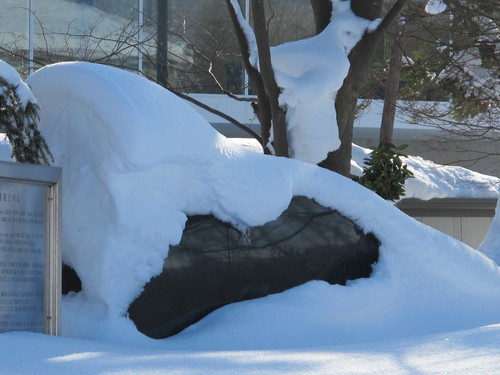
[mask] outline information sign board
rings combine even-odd
[[[59,168],[0,162],[0,332],[13,331],[26,331],[41,332],[54,335],[58,333],[59,307],[61,286],[60,282],[61,262],[58,241],[59,194],[61,170]]]

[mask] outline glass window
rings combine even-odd
[[[309,0],[273,0],[266,3],[266,16],[269,20],[269,40],[272,47],[286,42],[304,39],[315,35],[315,28],[314,17],[311,5]]]
[[[90,61],[133,69],[137,69],[137,54],[138,31],[137,22],[138,0],[35,0],[35,37],[34,41],[35,59],[43,65],[60,61],[79,60]]]
[[[196,93],[221,93],[221,88],[237,94],[245,94],[245,74],[237,42],[227,8],[224,0],[34,0],[33,18],[33,40],[35,69],[47,64],[61,61],[84,60],[137,70],[141,58],[144,75],[180,91]],[[13,65],[22,73],[28,73],[29,0],[2,0],[0,11],[0,23],[4,31],[0,32],[0,57]],[[314,32],[314,24],[309,0],[274,0],[266,3],[270,29],[270,40],[272,45],[311,36]],[[139,5],[143,3],[142,25],[139,25]],[[244,0],[239,0],[244,12],[248,5]]]
[[[313,11],[309,0],[274,0],[265,3],[265,12],[269,30],[269,42],[271,46],[276,46],[284,43],[308,38],[315,35],[315,27]],[[251,84],[248,91],[251,94],[253,94]],[[254,15],[250,14],[250,21],[253,23],[252,19]]]
[[[29,11],[28,6],[30,1],[26,0],[2,0],[2,4],[0,8],[0,58],[16,68],[17,71],[24,76],[28,75],[29,65],[28,58],[29,54],[28,39]]]
[[[211,93],[221,93],[219,85],[232,92],[238,94],[243,94],[244,73],[238,45],[226,5],[225,0],[170,0],[169,4],[168,29],[168,55],[167,64],[169,84],[176,89],[186,92]]]

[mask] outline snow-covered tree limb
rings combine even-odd
[[[29,88],[21,79],[18,73],[8,64],[0,60],[0,125],[5,128],[6,135],[10,142],[12,149],[12,155],[15,160],[22,163],[39,164],[49,165],[52,157],[48,147],[43,137],[40,133],[37,126],[39,108],[34,97]]]

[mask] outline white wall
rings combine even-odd
[[[421,217],[414,217],[419,221],[453,237],[460,240],[475,249],[479,247],[488,232],[492,219],[491,217]]]

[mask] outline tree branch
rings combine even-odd
[[[382,33],[387,31],[390,26],[398,17],[401,11],[408,1],[409,0],[397,0],[396,2],[391,8],[374,32],[375,33]]]
[[[240,50],[244,66],[247,73],[253,89],[257,96],[257,101],[252,106],[257,117],[261,125],[261,143],[266,153],[270,153],[267,147],[270,137],[271,121],[272,117],[271,113],[271,109],[268,96],[265,89],[261,74],[250,62],[250,56],[249,43],[238,18],[237,12],[232,1],[230,0],[226,0],[227,7],[232,21]]]
[[[262,81],[268,98],[271,111],[273,128],[275,155],[288,157],[289,155],[287,136],[286,119],[285,110],[279,106],[278,99],[281,91],[276,82],[273,68],[271,60],[271,55],[268,37],[268,29],[266,21],[263,0],[252,0],[251,4],[253,13],[255,38],[256,39],[259,57],[259,63]]]
[[[230,116],[207,105],[201,102],[186,94],[184,94],[170,88],[166,88],[175,95],[192,103],[203,109],[224,119],[230,122],[256,139],[262,144],[262,140],[261,136],[248,127],[238,121]]]

